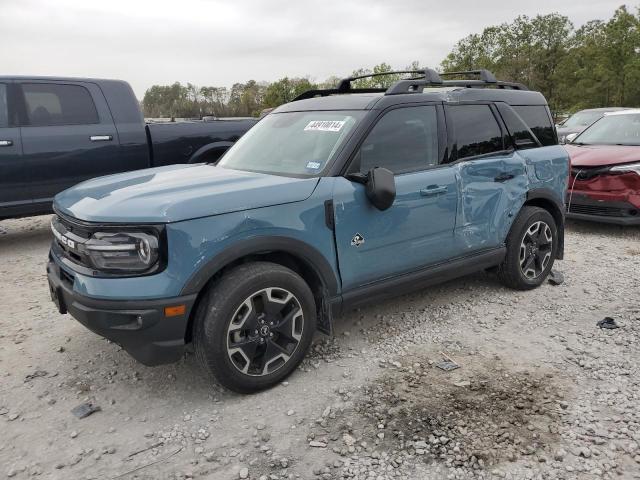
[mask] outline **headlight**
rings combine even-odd
[[[612,172],[634,172],[639,174],[640,176],[640,163],[634,163],[630,164],[620,165],[610,168],[611,173]]]
[[[106,271],[131,272],[145,272],[155,266],[159,258],[159,246],[158,237],[147,233],[139,232],[95,232],[83,246],[96,269]]]

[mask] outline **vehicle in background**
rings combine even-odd
[[[465,72],[481,79],[444,81],[438,73],[430,69],[412,73],[416,78],[399,81],[387,89],[352,89],[350,84],[362,76],[341,80],[339,88],[309,91],[267,115],[226,153],[218,165],[170,166],[87,181],[55,197],[54,237],[47,269],[51,294],[61,313],[69,313],[91,330],[113,340],[146,365],[178,361],[187,343],[193,342],[198,359],[223,385],[240,392],[252,392],[277,384],[297,367],[306,353],[316,329],[330,334],[333,316],[349,308],[478,271],[493,268],[506,286],[524,291],[541,285],[564,250],[564,205],[569,169],[568,154],[559,146],[545,97],[517,83],[500,82],[487,70]]]
[[[241,136],[256,123],[256,119],[145,124],[137,99],[128,83],[117,80],[35,77],[0,77],[0,219],[50,213],[53,196],[61,191],[90,178],[151,167],[180,163],[214,162]]]
[[[623,225],[640,225],[640,109],[629,109],[623,111],[608,113],[580,134],[569,144],[564,146],[570,156],[572,166],[567,197],[567,217]]]
[[[581,132],[586,128],[602,117],[605,113],[623,110],[625,108],[617,107],[608,107],[602,108],[587,109],[579,111],[570,116],[560,124],[556,125],[556,128],[559,141],[561,144],[568,143],[573,137],[567,139],[567,135],[577,134]]]

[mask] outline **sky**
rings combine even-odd
[[[532,16],[556,12],[568,16],[577,27],[592,19],[608,19],[623,0],[538,0],[534,1],[462,0],[447,2],[427,0],[226,0],[1,0],[0,54],[3,75],[74,76],[123,79],[129,82],[140,100],[150,85],[191,82],[199,86],[227,86],[248,80],[271,81],[284,77],[308,76],[314,81],[322,81],[332,75],[347,76],[355,69],[385,62],[402,68],[417,59],[423,65],[436,68],[458,40],[487,26],[509,21],[521,14]],[[631,9],[638,3],[628,2]]]

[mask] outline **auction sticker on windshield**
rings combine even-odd
[[[346,122],[347,121],[310,121],[304,129],[304,131],[320,131],[335,132],[339,132]]]

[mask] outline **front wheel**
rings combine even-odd
[[[547,277],[552,268],[556,257],[558,245],[558,236],[556,223],[553,217],[547,210],[538,207],[524,206],[518,215],[508,235],[506,244],[507,250],[504,261],[498,268],[498,275],[503,284],[511,288],[522,290],[532,289],[542,284]]]
[[[196,355],[204,366],[223,386],[240,393],[249,393],[268,388],[280,382],[294,370],[304,357],[313,337],[316,321],[316,309],[313,294],[304,280],[293,271],[280,265],[266,262],[254,262],[242,265],[224,274],[218,282],[203,297],[196,313],[193,336]]]

